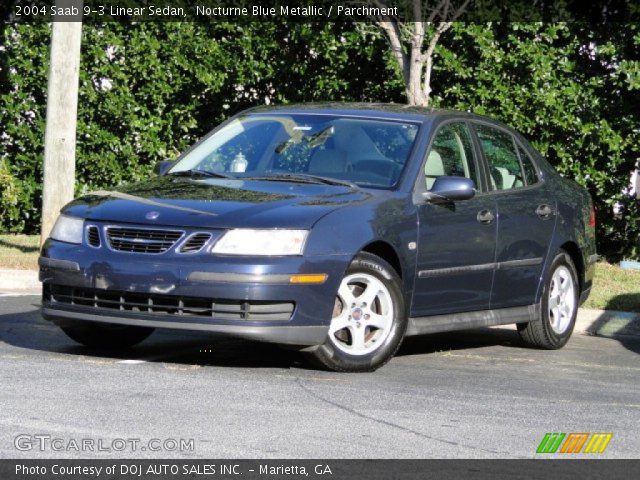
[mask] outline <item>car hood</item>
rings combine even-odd
[[[62,210],[64,214],[96,221],[211,228],[289,228],[308,229],[323,216],[336,209],[369,200],[374,194],[369,191],[338,186],[265,181],[247,181],[231,179],[193,179],[165,176],[143,182],[121,187],[116,190],[103,190],[90,193],[73,201]]]

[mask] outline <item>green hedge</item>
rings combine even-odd
[[[331,100],[403,102],[403,86],[383,35],[370,25],[290,24],[275,22],[194,24],[149,23],[84,25],[78,120],[77,193],[149,177],[156,161],[172,157],[229,115],[255,104]],[[638,256],[639,205],[621,194],[639,154],[640,35],[637,23],[616,29],[576,24],[457,24],[445,37],[437,52],[433,84],[435,105],[486,114],[504,121],[524,133],[561,172],[588,187],[598,202],[599,250],[611,258],[622,255]],[[0,59],[0,231],[37,233],[40,205],[49,36],[49,25],[2,25]],[[625,206],[621,215],[614,218],[612,207],[616,202]]]
[[[256,104],[322,100],[326,99],[372,101],[382,98],[401,101],[401,85],[394,78],[394,68],[385,66],[385,44],[383,39],[347,26],[326,23],[313,25],[266,22],[241,24],[219,22],[211,24],[142,22],[128,25],[113,23],[83,26],[83,34],[78,114],[76,193],[150,177],[155,162],[174,156],[230,115]],[[41,186],[48,57],[49,25],[5,25],[0,56],[0,114],[0,179],[11,179],[0,183],[0,231],[37,233],[41,203]]]
[[[492,26],[457,24],[446,48],[439,49],[440,57],[434,80],[440,87],[436,101],[439,105],[489,115],[513,126],[533,142],[535,147],[564,175],[587,187],[595,200],[598,225],[598,250],[613,260],[621,256],[639,257],[640,210],[638,200],[623,193],[640,158],[640,24],[598,26],[576,23],[538,24],[515,24]],[[623,209],[616,217],[613,208],[616,203]]]

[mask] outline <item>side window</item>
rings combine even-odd
[[[477,171],[475,166],[470,135],[467,126],[463,123],[451,123],[440,128],[435,136],[426,161],[424,172],[425,176],[426,188],[431,189],[435,180],[439,176],[459,176],[472,179],[478,185]]]
[[[538,179],[535,168],[531,160],[530,156],[522,147],[518,146],[517,148],[522,164],[524,174],[524,178],[527,185],[531,185],[537,183]]]
[[[496,190],[506,190],[524,186],[524,181],[520,163],[516,148],[515,139],[509,134],[500,130],[484,125],[475,125],[479,140],[489,167],[489,178],[492,188]]]

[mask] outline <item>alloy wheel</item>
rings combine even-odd
[[[549,290],[548,309],[549,320],[551,327],[555,333],[560,334],[564,333],[571,323],[575,310],[576,306],[575,285],[570,271],[565,265],[560,265],[553,273]]]
[[[365,273],[357,273],[346,276],[342,281],[335,301],[333,314],[329,330],[329,337],[334,346],[342,351],[351,355],[365,355],[371,353],[379,348],[390,334],[394,316],[394,306],[391,295],[387,287],[375,276]]]

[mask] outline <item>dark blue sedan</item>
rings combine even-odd
[[[554,350],[563,346],[572,334],[578,307],[591,290],[595,260],[595,220],[591,199],[585,190],[559,175],[522,136],[498,122],[471,114],[391,105],[329,104],[254,108],[227,120],[175,161],[160,164],[157,177],[114,190],[92,192],[66,205],[42,250],[39,273],[43,284],[43,316],[59,325],[74,340],[95,348],[124,348],[141,342],[156,328],[199,330],[283,344],[303,351],[320,366],[339,371],[371,371],[381,366],[395,354],[405,336],[511,323],[516,323],[525,345]]]

